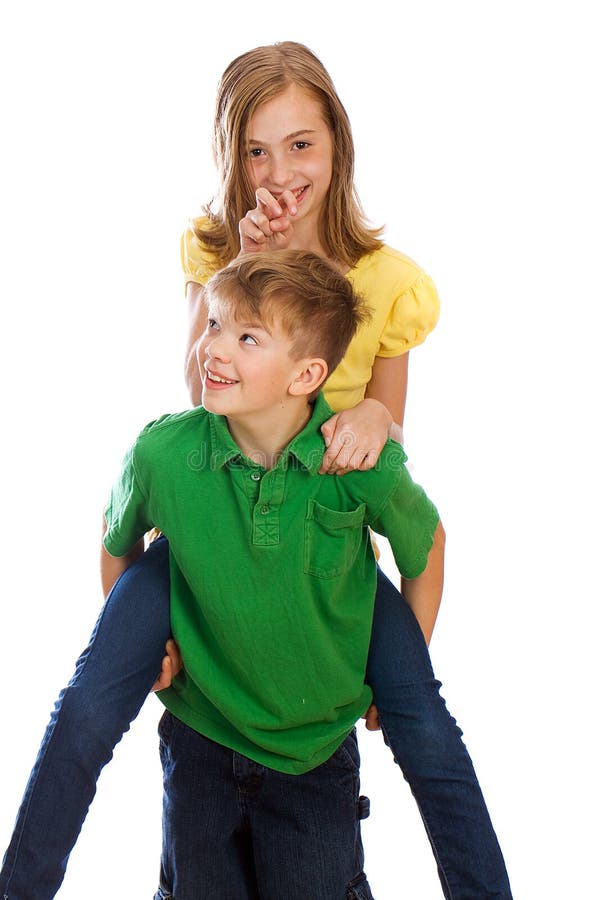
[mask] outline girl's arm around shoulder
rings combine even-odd
[[[379,356],[375,357],[373,365],[371,378],[366,388],[365,398],[376,399],[388,410],[393,420],[388,431],[390,437],[402,445],[403,439],[403,426],[407,394],[409,353],[407,352],[402,355],[388,358]]]
[[[186,289],[186,295],[188,299],[188,333],[185,354],[185,380],[193,407],[200,406],[202,395],[202,386],[197,351],[198,341],[206,328],[207,322],[206,306],[204,296],[204,285],[194,282],[188,282]]]
[[[365,399],[352,408],[337,413],[323,425],[321,430],[327,447],[320,469],[321,474],[343,475],[354,470],[365,471],[375,466],[388,437],[401,442],[407,390],[408,366],[408,352],[400,356],[391,358],[376,357],[373,364],[371,378],[366,388]]]

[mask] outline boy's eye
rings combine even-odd
[[[244,334],[240,337],[240,341],[247,344],[253,345],[257,345],[257,341],[252,335],[248,334]]]
[[[218,330],[219,328],[218,322],[214,319],[210,318],[209,317],[207,321],[208,329],[213,330]]]

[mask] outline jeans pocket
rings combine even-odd
[[[362,872],[346,886],[346,900],[374,900],[374,898],[367,880],[365,873]]]
[[[360,757],[356,729],[354,727],[347,737],[337,749],[330,759],[330,761],[335,761],[344,766],[350,771],[358,775],[360,768]]]
[[[326,777],[336,784],[338,789],[348,796],[356,806],[358,820],[358,811],[360,780],[360,759],[355,728],[326,762],[320,767]]]
[[[159,744],[159,755],[164,771],[171,760],[174,731],[177,721],[173,715],[166,709],[159,722],[158,728]]]
[[[324,507],[311,498],[308,502],[308,511],[304,526],[304,573],[318,577],[330,579],[345,573],[354,563],[364,536],[364,519],[366,507],[364,503],[354,510],[344,512]]]

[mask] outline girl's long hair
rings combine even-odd
[[[361,256],[381,247],[381,230],[368,225],[354,186],[354,147],[349,119],[328,73],[318,58],[304,45],[294,42],[283,42],[256,48],[236,58],[225,70],[218,86],[215,114],[213,148],[221,186],[219,194],[204,208],[209,224],[198,222],[195,227],[196,238],[224,265],[236,257],[240,249],[238,223],[255,204],[255,196],[246,173],[243,161],[247,153],[246,142],[249,122],[258,107],[282,93],[290,84],[299,85],[319,102],[333,138],[332,178],[319,223],[319,239],[329,258],[353,266]]]

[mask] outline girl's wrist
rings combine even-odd
[[[375,408],[379,408],[382,416],[382,420],[384,423],[389,437],[391,435],[391,431],[394,425],[394,420],[391,414],[385,405],[380,401],[374,398],[364,398],[363,403],[367,403],[371,405],[375,404]]]

